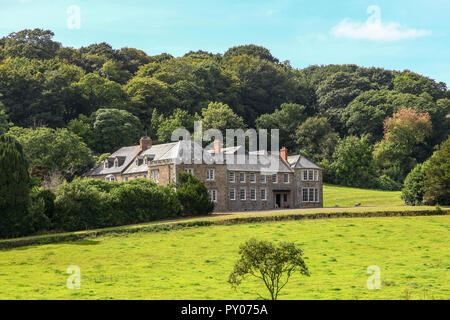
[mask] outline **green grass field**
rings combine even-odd
[[[295,276],[281,294],[280,299],[450,299],[449,271],[450,267],[450,216],[420,217],[353,218],[292,221],[191,228],[173,231],[152,233],[138,233],[107,236],[67,243],[25,247],[0,252],[0,299],[255,299],[258,293],[265,294],[264,289],[258,281],[246,281],[238,291],[232,291],[226,281],[237,255],[239,244],[250,238],[294,241],[303,248],[311,274],[309,278]],[[381,290],[367,290],[366,285],[366,268],[372,265],[380,266],[382,285]],[[81,269],[81,290],[68,290],[66,286],[68,265],[78,265]]]
[[[363,189],[324,184],[324,207],[331,207],[337,205],[337,206],[346,207],[353,206],[357,203],[361,203],[361,206],[403,206],[406,204],[400,199],[401,191],[387,191]]]

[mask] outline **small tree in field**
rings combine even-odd
[[[235,290],[241,283],[247,275],[260,279],[263,281],[270,294],[272,300],[277,300],[279,293],[286,285],[294,272],[298,272],[306,276],[310,275],[307,267],[303,259],[303,251],[291,242],[282,242],[276,245],[268,241],[259,241],[255,239],[251,239],[242,245],[239,250],[240,258],[236,261],[233,272],[230,275],[228,281]]]

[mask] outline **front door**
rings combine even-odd
[[[281,194],[276,194],[276,199],[275,204],[276,202],[276,208],[281,208]]]

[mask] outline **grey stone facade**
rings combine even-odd
[[[258,165],[246,163],[242,164],[218,163],[209,164],[202,162],[187,163],[180,161],[183,147],[187,142],[183,141],[158,145],[152,145],[149,137],[143,137],[139,146],[128,147],[120,149],[113,154],[103,163],[89,171],[85,176],[104,180],[125,181],[137,178],[144,178],[151,179],[160,185],[176,184],[177,177],[180,172],[189,172],[204,181],[212,199],[216,203],[215,212],[236,211],[253,211],[290,208],[314,208],[323,206],[323,196],[322,169],[301,155],[287,156],[287,149],[282,149],[279,155],[267,155],[267,157],[275,157],[279,163],[275,172],[267,172]],[[217,149],[213,151],[208,151],[210,157],[214,157],[216,153],[232,155],[240,148],[223,149]]]

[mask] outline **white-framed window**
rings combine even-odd
[[[308,172],[307,170],[303,170],[302,173],[302,181],[307,181],[308,179]]]
[[[240,189],[240,199],[241,201],[245,201],[246,199],[246,189]]]
[[[210,181],[214,181],[215,179],[215,169],[207,169],[207,175],[206,180]]]
[[[235,172],[229,172],[229,182],[231,183],[235,183]]]
[[[230,188],[229,191],[229,196],[230,200],[236,200],[236,195],[235,188]]]
[[[159,169],[153,169],[155,170],[151,170],[151,175],[152,179],[155,183],[159,183]]]
[[[303,188],[302,191],[302,202],[308,202],[308,188]]]
[[[105,180],[108,181],[116,181],[115,177],[113,175],[109,175],[107,176],[106,176]]]
[[[240,183],[245,183],[246,181],[246,176],[245,172],[240,172]]]
[[[273,174],[272,177],[272,183],[276,184],[277,182],[278,184],[278,174]]]
[[[253,188],[251,189],[250,190],[250,198],[252,201],[256,201],[257,199],[257,190]]]
[[[104,168],[107,169],[109,168],[109,163],[107,159],[104,161]]]
[[[314,190],[315,189],[311,188],[309,190],[309,202],[315,202],[314,197]]]
[[[267,175],[263,174],[262,175],[261,173],[260,178],[261,183],[266,183],[267,181]]]
[[[217,202],[217,190],[208,190],[209,196],[211,201],[213,202]]]
[[[128,181],[130,179],[127,177],[125,177],[125,181]]]
[[[261,192],[261,200],[263,201],[267,201],[267,191],[265,188],[260,190]]]
[[[285,184],[289,184],[290,182],[289,173],[284,173],[284,182]]]
[[[148,158],[146,157],[144,157],[144,164],[147,165],[148,163]]]
[[[302,173],[302,181],[319,181],[319,171],[317,170],[303,170]]]
[[[192,175],[194,174],[194,172],[193,168],[185,168],[184,171],[186,173],[188,173]]]
[[[308,180],[310,181],[314,181],[314,170],[308,170]]]
[[[119,160],[117,157],[114,161],[114,165],[115,167],[119,167]]]
[[[256,183],[256,174],[253,172],[252,172],[248,175],[250,176],[249,179],[251,183]]]
[[[318,203],[319,201],[319,189],[315,188],[303,188],[302,191],[302,202],[313,202]]]

